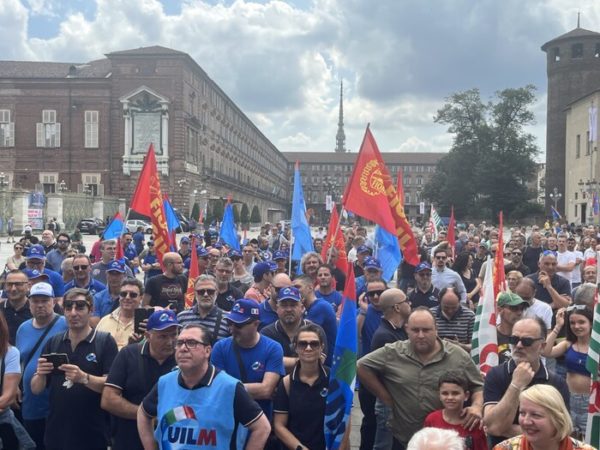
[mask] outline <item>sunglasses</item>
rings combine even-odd
[[[87,301],[79,300],[81,301],[75,301],[65,300],[63,303],[63,308],[66,310],[71,310],[74,306],[76,310],[80,311],[85,309],[89,307],[89,305]]]
[[[89,265],[79,265],[77,266],[73,266],[73,270],[76,271],[83,271],[88,269]]]
[[[121,298],[125,298],[129,296],[130,298],[134,299],[139,297],[139,294],[135,292],[131,292],[123,291],[119,293],[119,295]]]
[[[68,243],[67,244],[70,242],[67,240],[57,240],[57,243],[62,244]]]
[[[566,308],[566,312],[577,311],[585,310],[586,309],[586,305],[572,305]]]
[[[309,346],[314,349],[319,348],[321,345],[320,341],[316,340],[307,341],[305,340],[301,340],[297,342],[297,347],[302,350],[306,350]]]
[[[216,291],[215,289],[197,289],[196,292],[198,295],[203,296],[207,295],[210,296],[214,295]]]
[[[520,252],[512,252],[512,255],[518,255],[519,256],[523,254]]]
[[[513,335],[509,337],[509,344],[515,346],[520,342],[521,342],[524,347],[529,347],[533,345],[536,341],[540,341],[544,339],[542,338],[521,337]]]
[[[375,297],[376,296],[381,296],[381,294],[386,290],[375,290],[373,291],[368,291],[366,295],[371,298]]]

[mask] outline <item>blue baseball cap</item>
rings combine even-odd
[[[241,258],[242,257],[242,253],[240,251],[233,249],[231,249],[228,254],[229,259],[230,258],[237,257]]]
[[[273,254],[273,260],[275,261],[283,259],[284,260],[288,259],[288,255],[286,252],[277,250]]]
[[[46,258],[45,251],[42,245],[37,244],[32,246],[31,246],[27,254],[26,258],[27,260],[32,259],[38,259],[45,260]]]
[[[431,265],[427,262],[420,262],[416,267],[414,271],[416,273],[418,273],[424,270],[428,270],[431,271],[432,269]]]
[[[226,320],[233,323],[240,324],[247,323],[254,320],[259,320],[260,316],[259,308],[257,302],[251,299],[242,298],[236,301],[233,306]]]
[[[219,250],[223,248],[223,244],[221,242],[217,242],[212,245],[212,248],[216,249],[220,249]]]
[[[274,272],[278,269],[277,263],[276,263],[273,261],[266,261],[269,265],[271,271]]]
[[[290,286],[292,287],[287,287],[280,289],[278,296],[277,301],[290,300],[297,301],[295,302],[300,302],[301,300],[301,296],[299,291],[296,287]]]
[[[25,269],[23,271],[30,280],[41,278],[49,279],[49,277],[46,273],[39,271],[36,269]]]
[[[252,273],[253,277],[256,278],[262,278],[263,275],[269,272],[272,272],[276,269],[273,269],[269,262],[263,261],[262,262],[258,262],[254,267]]]
[[[366,256],[363,265],[364,269],[374,269],[381,270],[382,268],[381,264],[377,258],[368,256],[367,258]]]
[[[206,249],[207,248],[198,246],[196,252],[197,250],[197,256],[200,257],[208,257],[209,253]]]
[[[371,254],[372,250],[368,246],[364,245],[362,245],[358,247],[356,251],[357,254],[361,254],[366,253]]]
[[[111,271],[114,272],[125,273],[125,267],[124,263],[119,260],[112,260],[108,263],[108,267],[106,270],[107,272]]]
[[[190,239],[187,237],[185,236],[181,238],[180,243],[181,244],[188,244],[190,243]]]
[[[159,331],[164,330],[170,327],[175,326],[179,327],[181,326],[178,322],[176,314],[174,311],[167,309],[162,309],[152,313],[148,320],[146,328],[148,332],[149,331],[155,330]]]

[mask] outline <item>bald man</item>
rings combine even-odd
[[[379,302],[379,307],[383,315],[381,322],[374,334],[371,343],[371,352],[382,347],[386,344],[401,340],[406,340],[408,337],[404,329],[404,325],[411,310],[410,305],[405,294],[402,290],[393,288],[385,291],[381,294]]]
[[[179,253],[173,252],[164,253],[163,260],[164,270],[162,274],[149,278],[146,282],[145,291],[143,298],[143,306],[153,306],[168,307],[178,312],[184,310],[184,296],[187,289],[187,276],[183,275],[184,269],[183,259]]]
[[[260,315],[259,324],[259,331],[278,320],[278,316],[276,311],[277,307],[277,298],[279,291],[283,288],[292,286],[292,282],[289,276],[285,273],[279,273],[274,275],[272,282],[273,287],[270,292],[270,295],[267,301],[263,302],[258,305]]]

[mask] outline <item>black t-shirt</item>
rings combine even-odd
[[[571,296],[571,288],[569,280],[555,273],[551,278],[551,285],[560,295],[564,295]],[[536,272],[526,277],[533,280],[535,284],[536,288],[535,298],[549,304],[553,301],[549,292],[543,286],[539,281],[539,272]]]
[[[345,273],[338,268],[336,267],[335,267],[330,270],[336,282],[336,287],[334,288],[338,291],[343,292],[345,288],[346,278],[346,277]]]
[[[423,306],[429,308],[431,308],[439,305],[439,299],[438,301],[439,291],[432,285],[428,291],[424,293],[418,287],[408,295],[408,299],[411,305],[411,309],[415,309],[418,307]]]
[[[106,385],[119,389],[122,393],[123,398],[134,404],[139,405],[161,376],[170,372],[176,365],[174,355],[168,358],[161,364],[150,355],[149,343],[147,342],[128,345],[119,352],[113,363],[107,378]],[[112,422],[113,439],[112,450],[144,450],[138,433],[136,420],[126,419],[112,415]]]
[[[531,273],[537,272],[538,268],[539,257],[543,250],[541,246],[536,248],[528,246],[523,253],[522,263],[528,267]]]
[[[218,307],[225,311],[231,311],[232,307],[236,300],[243,298],[244,294],[230,283],[226,292],[218,293],[216,300],[216,303]]]
[[[184,296],[187,289],[187,278],[184,274],[179,275],[174,278],[170,278],[162,274],[149,278],[146,283],[145,292],[151,296],[150,306],[168,307],[170,301],[178,301],[178,310],[180,311],[184,309]]]
[[[499,364],[503,364],[511,359],[511,351],[509,343],[509,336],[503,334],[497,329],[497,336],[498,352]]]
[[[379,326],[375,332],[372,338],[371,343],[371,351],[374,351],[380,348],[389,343],[395,342],[399,340],[407,340],[408,338],[404,328],[397,328],[392,325],[386,318],[382,318]]]
[[[67,450],[78,450],[86,448],[98,448],[107,446],[107,414],[100,408],[101,394],[93,391],[81,383],[74,383],[69,389],[65,385],[65,376],[62,370],[47,376],[47,384],[49,388],[49,400],[50,408],[46,423],[44,442],[47,448]],[[97,330],[92,330],[89,335],[72,350],[68,332],[59,334],[50,339],[45,345],[42,354],[54,352],[67,354],[70,364],[75,364],[84,372],[94,376],[103,376],[109,373],[113,361],[118,351],[114,338],[107,334],[100,339]],[[97,348],[97,345],[103,345],[102,349]]]
[[[260,330],[260,333],[265,336],[272,339],[280,344],[283,350],[284,357],[296,357],[298,356],[288,335],[282,327],[279,320],[269,325]],[[299,328],[307,324],[312,324],[318,328],[321,340],[324,344],[323,352],[327,355],[327,338],[325,333],[321,326],[303,318],[298,327]]]
[[[236,423],[247,427],[259,418],[263,413],[262,409],[250,396],[241,382],[237,383],[234,397],[233,412],[234,419]],[[213,378],[220,375],[221,371],[217,370],[214,366],[209,365],[206,373],[197,385],[190,389],[185,386],[180,373],[177,379],[180,387],[191,391],[192,390],[210,388]],[[158,395],[158,382],[152,389],[142,402],[143,411],[150,417],[156,417],[158,404],[159,400]]]
[[[9,338],[9,343],[14,346],[16,341],[16,333],[20,325],[24,322],[32,318],[32,314],[29,305],[29,301],[27,300],[22,308],[16,311],[7,299],[0,307],[0,311],[4,316],[8,326]]]

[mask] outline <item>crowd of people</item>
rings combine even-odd
[[[321,255],[326,232],[321,228],[313,232],[314,251],[305,253],[299,262],[290,262],[290,231],[282,224],[262,226],[259,236],[242,243],[239,251],[222,244],[216,230],[181,238],[177,250],[164,254],[161,262],[143,230],[124,234],[119,241],[99,239],[86,254],[80,236],[44,229],[39,239],[29,230],[13,244],[14,252],[6,261],[0,306],[0,436],[3,448],[72,449],[137,449],[170,448],[325,449],[324,416],[347,274],[335,265],[343,251],[355,276],[359,349],[357,368],[361,450],[382,449],[593,449],[581,441],[586,429],[591,375],[586,368],[596,287],[598,231],[595,227],[515,227],[503,234],[505,245],[500,245],[498,228],[469,224],[456,230],[456,245],[449,245],[444,231],[416,230],[420,260],[416,267],[402,261],[393,280],[385,280],[373,235],[357,223],[341,229],[347,246],[343,250],[333,247]],[[470,357],[476,308],[482,296],[488,260],[499,252],[503,255],[507,289],[496,298],[499,365],[484,375]],[[193,305],[185,304],[188,282],[193,286]],[[196,260],[198,277],[188,280],[191,262]],[[349,449],[349,427],[341,446]]]

